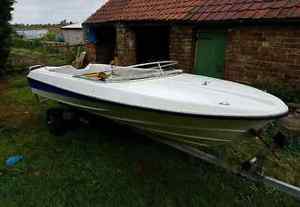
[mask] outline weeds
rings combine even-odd
[[[41,39],[33,40],[25,40],[16,36],[13,39],[13,47],[12,47],[8,62],[8,73],[13,73],[26,71],[29,66],[36,65],[45,65],[58,66],[72,64],[72,62],[75,58],[77,54],[77,48],[58,48],[45,45]]]
[[[140,135],[131,132],[126,128],[118,126],[112,122],[108,122],[100,119],[96,128],[86,127],[76,129],[64,136],[59,138],[49,134],[45,121],[45,110],[52,105],[46,105],[41,109],[32,95],[24,76],[11,76],[9,83],[9,87],[0,98],[0,201],[0,206],[119,206],[230,206],[298,206],[299,203],[290,197],[271,188],[267,188],[242,179],[214,166],[198,161],[196,165],[190,162],[188,156],[167,146],[153,142]],[[16,154],[21,154],[26,158],[12,168],[5,167],[4,162],[7,157]],[[251,147],[245,139],[245,144],[239,146],[234,155],[239,156],[243,153],[255,149],[255,142]],[[282,177],[287,176],[285,166],[271,166],[275,173]],[[296,164],[300,161],[287,151],[285,156]],[[5,119],[1,118],[4,113],[8,114]]]
[[[288,103],[300,103],[300,89],[298,89],[289,85],[288,83],[276,81],[259,81],[254,84],[254,86],[258,88],[266,91],[280,98],[284,101]]]

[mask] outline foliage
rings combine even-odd
[[[13,29],[18,30],[37,30],[41,29],[56,30],[60,30],[60,27],[65,26],[61,24],[53,24],[47,23],[49,24],[14,24],[12,25]],[[66,22],[66,26],[68,23],[69,22]]]
[[[16,30],[33,30],[44,29],[48,29],[52,27],[56,27],[56,25],[54,24],[29,24],[31,25],[27,24],[15,24],[11,26]]]
[[[292,87],[287,83],[286,82],[274,81],[262,81],[254,83],[254,86],[265,91],[274,95],[280,98],[287,103],[300,103],[300,89],[296,89]]]
[[[13,40],[12,47],[17,48],[33,49],[42,48],[42,44],[40,40],[38,39],[30,40],[26,40],[15,36],[14,38],[13,36]]]
[[[62,51],[58,49],[54,48],[49,48],[45,47],[41,48],[37,47],[39,48],[30,49],[24,48],[12,48],[11,53],[9,57],[8,63],[9,65],[7,72],[10,73],[20,72],[25,71],[27,70],[29,66],[36,65],[45,65],[58,66],[71,64],[75,57],[73,50],[66,51]]]
[[[71,24],[73,24],[73,22],[72,21],[68,22],[65,18],[64,20],[60,21],[59,25],[64,26]]]
[[[9,22],[11,19],[12,18],[11,13],[13,9],[12,6],[14,2],[14,0],[1,0],[0,7],[0,75],[5,71],[2,71],[5,66],[9,54],[10,42],[10,38],[11,28]]]
[[[64,65],[71,64],[75,58],[77,53],[77,47],[72,48],[64,47],[47,46],[47,44],[44,44],[42,40],[38,39],[32,40],[27,40],[21,38],[14,33],[12,36],[13,42],[11,52],[9,56],[8,62],[7,73],[17,72],[21,72],[28,69],[29,66],[36,65],[46,65],[59,66]]]
[[[56,41],[57,34],[55,32],[51,31],[49,31],[42,39],[46,41]]]

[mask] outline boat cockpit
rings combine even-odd
[[[85,68],[81,69],[77,69],[70,65],[59,67],[49,67],[49,71],[71,75],[74,77],[97,81],[112,82],[119,82],[124,81],[145,79],[162,77],[171,76],[177,75],[182,73],[183,71],[175,68],[178,62],[174,61],[162,61],[158,62],[154,62],[135,65],[127,66],[125,67],[121,66],[98,64],[90,64]]]

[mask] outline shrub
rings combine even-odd
[[[57,36],[55,32],[51,31],[49,31],[42,39],[46,41],[56,41],[56,36]]]
[[[14,2],[14,0],[2,0],[0,4],[0,55],[0,75],[3,74],[7,59],[9,55],[10,43],[11,43],[10,39],[11,27],[9,23],[9,22],[11,19],[11,13],[13,9],[12,6]]]
[[[12,46],[16,48],[34,49],[35,49],[43,47],[42,46],[42,44],[40,40],[38,39],[30,40],[26,40],[19,37],[13,37]]]
[[[256,87],[274,95],[280,98],[284,101],[288,103],[300,103],[300,89],[298,89],[294,88],[287,83],[278,81],[259,81],[261,82],[257,82],[253,85]]]

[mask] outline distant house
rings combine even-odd
[[[63,37],[65,42],[70,45],[80,45],[84,43],[83,32],[82,28],[81,23],[76,23],[78,24],[73,24],[65,26],[61,28]]]
[[[185,0],[181,1],[173,0],[110,0],[83,23],[86,36],[86,46],[89,58],[91,62],[109,63],[116,55],[121,65],[125,65],[169,59],[179,61],[179,67],[190,73],[200,74],[214,77],[243,82],[252,83],[256,81],[266,80],[288,82],[291,86],[300,88],[300,0],[225,0],[221,1],[207,0]]]

